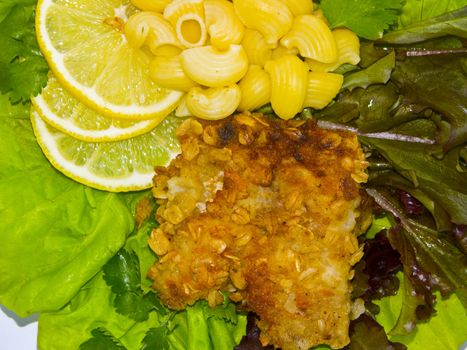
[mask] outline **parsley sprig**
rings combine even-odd
[[[342,27],[346,27],[352,30],[359,36],[366,39],[374,40],[382,37],[384,31],[397,21],[401,10],[403,6],[403,0],[321,0],[321,7],[325,16],[330,23],[332,28]]]
[[[35,0],[20,0],[18,1],[5,1],[0,4],[1,13],[0,22],[0,68],[0,93],[9,95],[11,103],[27,102],[30,97],[38,94],[47,81],[48,65],[39,50],[35,35],[34,24]]]
[[[141,287],[141,277],[138,257],[135,252],[131,252],[122,248],[103,268],[104,274],[104,279],[116,296],[114,301],[114,305],[118,313],[126,316],[138,322],[142,322],[148,319],[150,311],[155,310],[160,314],[166,315],[167,311],[160,303],[153,292],[144,293]]]

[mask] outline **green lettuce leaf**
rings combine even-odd
[[[376,84],[386,84],[389,80],[391,76],[391,73],[395,66],[395,54],[396,53],[392,52],[377,61],[365,69],[356,72],[352,72],[345,76],[344,82],[341,90],[347,90],[351,91],[358,87],[366,89],[368,86]]]
[[[399,27],[405,27],[414,23],[445,14],[445,13],[453,11],[461,8],[467,6],[467,0],[451,0],[447,1],[433,0],[405,0],[405,2],[399,17]]]
[[[350,325],[350,339],[349,350],[389,350],[406,350],[405,346],[399,343],[393,343],[389,341],[383,327],[372,318],[366,314],[362,314],[358,319],[352,321]]]
[[[450,126],[445,139],[442,140],[444,153],[456,146],[467,142],[467,123],[465,102],[467,97],[466,73],[465,69],[466,59],[461,57],[415,57],[412,59],[406,59],[394,72],[392,77],[397,84],[401,85],[401,92],[406,98],[407,104],[412,105],[415,110],[418,107],[422,112],[428,108],[439,113],[449,122]]]
[[[368,138],[361,138],[361,140],[377,149],[392,165],[396,171],[412,183],[413,187],[422,191],[444,209],[449,214],[452,221],[457,224],[463,225],[467,224],[467,177],[447,162],[446,159],[442,160],[437,159],[427,153],[427,145],[407,142]],[[379,185],[382,183],[375,182]]]
[[[117,340],[124,348],[129,350],[150,349],[152,344],[160,344],[168,349],[181,350],[191,349],[222,350],[230,350],[239,342],[245,331],[246,325],[246,317],[237,314],[233,305],[229,303],[219,306],[214,310],[209,307],[206,302],[199,302],[181,312],[169,312],[155,308],[148,315],[146,320],[138,322],[118,311],[114,304],[119,294],[112,292],[112,286],[107,285],[101,272],[85,285],[75,297],[60,311],[42,313],[39,319],[39,335],[38,339],[40,348],[49,350],[60,349],[65,350],[83,348],[101,341]],[[125,250],[137,254],[141,265],[140,285],[147,285],[147,279],[144,273],[154,261],[155,257],[147,245],[147,238],[152,226],[144,224],[137,232],[128,239]],[[152,257],[140,255],[143,251],[149,253]],[[134,270],[130,274],[134,277]]]
[[[456,36],[462,38],[467,38],[467,6],[458,10],[444,14],[440,16],[432,18],[419,22],[410,25],[389,33],[383,36],[382,41],[383,42],[395,44],[401,44],[414,43],[449,35]]]
[[[4,151],[0,152],[0,303],[23,317],[35,312],[56,310],[62,307],[78,292],[80,288],[100,270],[103,264],[121,248],[133,226],[132,212],[118,195],[94,190],[79,184],[63,176],[48,163],[36,143],[29,120],[29,105],[10,106],[7,95],[0,95],[0,148]]]
[[[461,349],[461,345],[466,341],[465,324],[467,324],[467,316],[464,308],[455,294],[446,299],[437,294],[435,308],[437,313],[427,322],[418,324],[416,329],[411,333],[407,335],[398,335],[390,334],[390,340],[407,344],[409,349],[437,350],[444,349]],[[402,292],[394,296],[382,299],[376,302],[380,308],[380,312],[376,317],[377,321],[382,325],[388,334],[394,328],[404,302]],[[405,281],[401,278],[401,285]]]
[[[467,142],[467,118],[465,118],[465,102],[467,98],[466,75],[464,68],[467,61],[464,57],[447,55],[436,57],[407,57],[403,59],[396,59],[396,66],[392,73],[391,79],[386,85],[378,84],[372,85],[365,89],[356,88],[352,91],[345,91],[339,95],[335,103],[320,111],[314,112],[314,117],[323,120],[347,124],[358,127],[360,132],[368,133],[392,131],[397,129],[411,135],[425,131],[429,134],[419,136],[430,138],[438,142],[430,148],[430,152],[440,158],[454,148]],[[350,78],[354,75],[361,75],[367,73],[367,77],[359,77],[357,81],[370,82],[375,81],[369,74],[372,68],[388,56],[381,59],[366,69],[349,75],[347,84],[351,83]],[[421,120],[425,123],[422,128],[420,122],[414,123],[416,119]],[[374,56],[369,49],[372,60]]]

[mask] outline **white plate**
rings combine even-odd
[[[5,350],[37,350],[37,316],[35,315],[25,318],[21,318],[14,313],[7,309],[2,305],[0,305],[0,349]]]

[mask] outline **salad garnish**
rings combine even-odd
[[[323,0],[318,4],[333,29],[344,25],[362,38],[359,65],[345,64],[336,69],[344,76],[344,87],[329,106],[321,110],[305,109],[296,118],[313,118],[324,127],[356,129],[369,163],[367,193],[374,200],[373,221],[369,231],[360,237],[366,252],[353,281],[354,297],[363,300],[366,314],[352,322],[350,330],[350,349],[400,348],[423,349],[459,348],[465,340],[467,276],[466,269],[467,184],[465,174],[467,167],[467,133],[465,73],[466,1],[409,0],[405,1],[369,1]],[[38,147],[29,119],[30,101],[46,85],[49,68],[37,45],[34,26],[36,0],[5,0],[0,6],[0,145],[0,276],[0,303],[21,316],[39,313],[38,346],[43,349],[233,349],[260,348],[253,317],[237,311],[227,299],[213,310],[206,302],[199,302],[178,313],[164,307],[153,292],[146,274],[156,257],[147,246],[148,235],[158,224],[154,219],[155,205],[148,190],[116,194],[93,189],[65,177],[51,166]],[[270,106],[264,106],[261,111],[274,117]],[[246,331],[247,317],[250,323],[247,339],[242,341]]]

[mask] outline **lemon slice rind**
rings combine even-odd
[[[103,142],[123,140],[143,134],[156,127],[159,123],[159,119],[154,119],[134,121],[132,125],[124,127],[118,127],[112,124],[107,128],[98,130],[88,129],[82,128],[76,124],[69,118],[64,118],[53,111],[53,110],[43,95],[50,85],[55,86],[57,84],[53,76],[49,76],[49,81],[47,86],[43,89],[42,93],[30,99],[40,117],[50,125],[62,132],[80,140],[91,142]],[[59,102],[75,106],[78,108],[86,108],[70,95],[66,94],[64,90],[60,89],[63,94],[57,98],[65,99],[66,96],[69,100]],[[52,88],[51,95],[58,95],[57,89]]]
[[[55,136],[50,132],[46,122],[42,120],[39,114],[32,108],[31,111],[31,120],[34,132],[38,143],[44,154],[51,164],[59,171],[68,177],[78,182],[93,188],[111,192],[119,192],[136,191],[146,189],[152,187],[152,179],[154,175],[154,170],[149,171],[144,173],[135,171],[128,176],[115,178],[96,175],[89,171],[86,165],[80,166],[66,159],[59,151],[56,142]],[[177,152],[172,152],[169,161],[177,155]],[[157,164],[162,166],[167,164]]]

